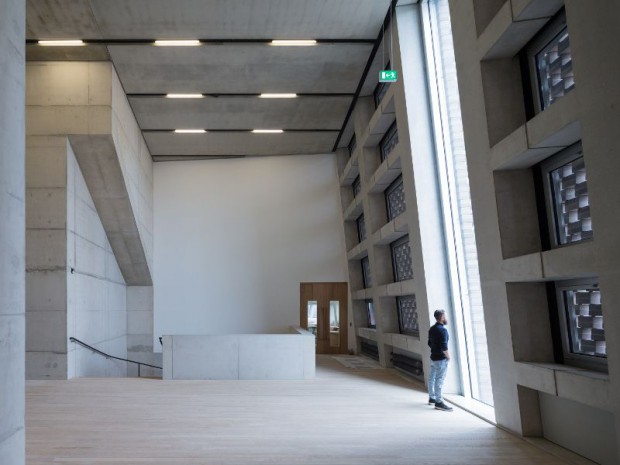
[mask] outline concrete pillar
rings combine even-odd
[[[0,462],[4,465],[21,465],[25,463],[24,404],[24,362],[25,326],[24,316],[25,251],[24,155],[25,151],[24,136],[25,119],[24,110],[25,80],[24,76],[25,0],[0,0],[0,103],[0,205]]]

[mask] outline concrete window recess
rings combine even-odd
[[[415,295],[396,297],[398,311],[399,327],[400,333],[410,335],[417,337],[420,335],[417,309]]]
[[[380,153],[382,162],[385,160],[398,144],[398,131],[396,122],[394,122],[387,132],[383,138],[380,143]]]
[[[411,248],[409,242],[409,235],[391,243],[391,247],[394,275],[394,281],[397,282],[413,279],[413,270],[411,254]]]
[[[564,358],[566,363],[593,369],[606,370],[607,362],[607,355],[601,293],[597,283],[592,281],[568,281],[556,283],[558,299],[558,310],[561,314],[560,320]]]
[[[580,142],[543,162],[541,168],[545,190],[545,199],[552,246],[559,246],[588,240],[593,238],[593,233],[585,163]]]
[[[402,174],[386,189],[385,193],[387,213],[388,215],[388,221],[391,221],[406,211],[406,205],[404,187],[402,178]]]
[[[448,0],[425,1],[422,8],[428,76],[436,151],[436,158],[441,195],[445,239],[455,320],[452,326],[457,333],[461,375],[463,382],[463,395],[493,406],[493,397],[485,321],[481,290],[474,222],[471,206],[471,198],[458,86]]]

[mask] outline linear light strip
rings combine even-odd
[[[204,98],[204,94],[192,94],[172,93],[168,93],[170,94],[166,94],[166,98],[183,99],[193,99]]]
[[[175,129],[174,132],[178,134],[202,134],[208,132],[204,129]]]
[[[261,134],[271,134],[282,133],[285,131],[282,129],[254,129],[253,128],[252,133]]]
[[[270,45],[275,46],[313,46],[317,45],[317,41],[313,39],[305,39],[301,40],[272,40]]]
[[[202,43],[197,39],[185,40],[172,40],[164,39],[166,40],[159,39],[154,41],[154,46],[198,46]]]
[[[295,93],[263,93],[259,95],[259,98],[272,99],[282,99],[293,98],[297,98],[297,94]]]
[[[68,39],[64,40],[39,40],[37,45],[46,46],[82,46],[86,45],[83,40],[77,39]]]

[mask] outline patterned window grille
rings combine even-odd
[[[399,322],[400,333],[419,337],[419,328],[418,315],[415,295],[397,297],[397,303]]]
[[[388,217],[388,221],[391,221],[406,211],[404,188],[402,176],[399,176],[385,191],[386,204]]]
[[[592,221],[590,211],[586,171],[583,153],[580,142],[543,162],[542,169],[548,197],[546,200],[549,213],[549,226],[552,233],[553,245],[558,246],[565,245],[591,239],[593,235]]]
[[[372,280],[370,268],[369,261],[368,257],[364,257],[361,261],[363,284],[365,289],[372,287]]]
[[[355,134],[354,134],[349,142],[348,147],[349,158],[350,156],[351,158],[357,146],[356,138]]]
[[[374,303],[372,299],[366,299],[365,302],[367,312],[368,326],[370,328],[376,328],[376,322],[374,308]]]
[[[381,161],[383,162],[398,144],[398,131],[396,122],[394,122],[386,134],[383,138],[380,143],[380,147]]]
[[[566,27],[553,38],[535,57],[541,102],[541,109],[543,110],[565,95],[573,89],[575,85],[568,31]]]
[[[596,289],[582,289],[578,290],[565,291],[565,298],[567,314],[570,327],[571,352],[584,355],[592,355],[606,357],[606,347],[604,325],[603,317],[601,309],[601,299],[600,290]]]
[[[558,238],[561,245],[593,238],[593,235],[584,158],[580,158],[564,165],[550,173],[554,193]]]
[[[366,232],[365,219],[363,214],[358,217],[356,221],[358,234],[358,238],[360,243],[364,241],[365,240],[367,236]]]
[[[409,237],[406,236],[396,241],[391,244],[391,248],[393,265],[395,282],[397,282],[412,279],[413,277],[412,261],[409,241]]]
[[[360,176],[357,176],[353,182],[352,187],[354,197],[358,197],[357,196],[361,191],[361,183]]]

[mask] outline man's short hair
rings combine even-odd
[[[439,309],[434,312],[434,316],[436,320],[440,319],[445,313],[445,310],[441,309]]]

